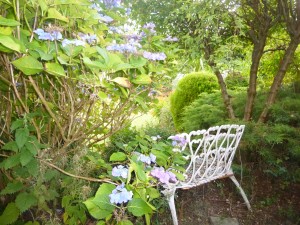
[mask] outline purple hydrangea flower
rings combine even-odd
[[[146,51],[143,52],[143,57],[147,59],[155,61],[156,60],[165,60],[166,58],[166,57],[165,53],[153,53]]]
[[[119,166],[113,168],[112,171],[112,176],[117,177],[121,177],[126,179],[128,175],[128,168],[126,168],[122,165],[119,165]]]
[[[51,41],[58,40],[62,39],[62,34],[58,31],[46,32],[42,29],[38,28],[40,29],[33,30],[35,31],[32,31],[38,35],[38,39],[41,40],[49,40]]]
[[[78,39],[72,40],[64,39],[62,42],[62,46],[64,47],[71,44],[77,46],[85,46],[85,42],[81,40],[76,40]]]
[[[162,183],[164,184],[175,183],[177,182],[177,178],[176,178],[175,174],[169,171],[164,171],[166,170],[162,167],[155,167],[150,173],[150,175],[156,178]]]
[[[178,146],[182,147],[187,143],[187,139],[186,141],[185,138],[178,135],[174,135],[176,136],[171,136],[167,139],[171,139],[172,141],[172,145],[174,146]]]
[[[114,203],[117,204],[125,203],[131,200],[133,195],[133,193],[132,191],[128,191],[124,186],[124,183],[121,183],[123,184],[117,186],[112,192],[109,196],[110,200],[110,201],[113,205]]]

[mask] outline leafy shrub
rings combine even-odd
[[[233,72],[229,73],[225,79],[225,82],[228,89],[234,90],[242,88],[248,87],[248,81],[247,77],[244,76],[240,73]]]
[[[182,118],[182,127],[185,132],[189,132],[189,131],[208,128],[208,127],[222,123],[226,117],[226,112],[222,100],[220,91],[212,94],[203,93],[199,95],[199,98],[194,101],[188,106],[184,110]]]
[[[210,93],[217,89],[218,89],[218,84],[217,80],[215,76],[208,72],[202,71],[204,72],[199,72],[188,74],[183,78],[179,82],[176,89],[172,95],[171,94],[170,103],[171,104],[170,108],[175,125],[177,129],[181,129],[182,117],[182,113],[185,107],[191,104],[194,100],[198,98],[199,94],[205,92]]]

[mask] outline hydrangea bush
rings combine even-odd
[[[73,196],[61,196],[61,190],[71,189],[65,176],[90,181],[109,182],[101,185],[96,195],[105,196],[101,206],[104,210],[100,218],[107,218],[115,208],[120,209],[115,217],[119,222],[123,216],[123,208],[118,204],[150,204],[147,195],[140,190],[138,186],[144,187],[154,180],[147,166],[153,166],[155,161],[159,166],[167,165],[166,159],[153,150],[152,154],[125,152],[124,161],[120,161],[119,154],[111,156],[112,163],[119,162],[118,166],[110,174],[111,180],[91,178],[82,165],[68,165],[73,159],[77,162],[84,159],[90,163],[82,154],[83,149],[91,154],[97,153],[97,165],[103,162],[98,146],[123,127],[133,114],[142,111],[147,111],[152,101],[152,93],[159,88],[172,66],[166,66],[175,58],[168,46],[170,42],[169,38],[159,36],[155,30],[155,24],[137,25],[135,21],[129,19],[130,9],[124,6],[121,1],[109,0],[80,0],[76,1],[56,0],[33,0],[29,1],[17,0],[15,1],[1,1],[0,20],[0,113],[1,138],[0,165],[3,174],[0,178],[3,189],[0,193],[4,199],[4,209],[1,213],[0,220],[2,224],[11,224],[17,221],[21,215],[31,208],[35,218],[44,213],[54,215],[52,211],[61,198],[61,205],[64,209],[63,220],[65,224],[85,223],[86,218],[83,207],[70,201]],[[154,208],[149,205],[147,213],[136,212],[134,207],[128,209],[134,216],[149,215]],[[106,171],[101,171],[100,177],[106,177]],[[67,166],[75,170],[65,172]],[[86,205],[90,209],[94,202],[90,202]],[[64,177],[57,174],[57,171],[64,173]],[[78,203],[78,198],[73,201]]]
[[[159,199],[163,201],[161,194],[165,185],[178,182],[179,179],[184,179],[184,166],[186,162],[185,158],[178,149],[183,147],[187,141],[177,136],[171,136],[172,142],[169,140],[161,140],[160,135],[150,137],[146,135],[141,135],[136,139],[140,139],[138,146],[131,143],[125,144],[124,152],[116,152],[111,155],[110,160],[114,165],[108,175],[108,177],[115,184],[109,183],[105,183],[100,186],[94,197],[89,199],[84,202],[90,213],[94,218],[99,220],[97,224],[106,224],[113,220],[120,224],[133,224],[137,220],[132,218],[145,217],[146,224],[150,224],[150,220],[153,213],[157,209],[153,201]]]

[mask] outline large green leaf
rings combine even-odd
[[[33,75],[38,73],[42,71],[43,70],[43,66],[42,63],[37,60],[31,56],[25,56],[23,57],[18,59],[12,62],[12,64],[16,67],[26,75]]]
[[[47,18],[51,19],[55,19],[63,21],[67,23],[69,22],[69,19],[61,14],[61,13],[54,8],[50,8],[49,10],[48,8],[48,16]]]
[[[90,199],[89,199],[83,203],[86,205],[86,206],[89,212],[94,218],[99,219],[103,219],[110,215],[113,211],[115,209],[109,210],[107,210],[99,207],[99,204],[97,204],[93,201]]]
[[[105,183],[101,185],[100,186],[97,191],[95,195],[95,196],[102,195],[110,194],[112,191],[113,190],[115,189],[115,185],[106,183]]]
[[[125,153],[121,152],[115,152],[117,153],[113,153],[110,157],[110,161],[122,161],[126,160],[127,157]]]
[[[16,201],[16,206],[19,208],[20,212],[23,212],[27,210],[31,207],[37,204],[37,200],[35,196],[34,195],[29,193],[23,192],[24,193],[20,193],[16,198],[15,203]]]
[[[112,81],[123,87],[128,88],[130,88],[132,84],[130,82],[128,79],[129,78],[121,77],[117,77],[112,80]]]
[[[138,216],[139,217],[152,212],[152,210],[150,206],[143,200],[139,198],[133,198],[128,204],[128,211],[132,213],[134,216]]]
[[[4,35],[0,34],[0,43],[5,47],[12,50],[19,52],[24,52],[24,48],[26,47],[22,46],[21,42],[12,36]]]
[[[19,214],[19,210],[16,205],[15,203],[9,203],[6,207],[3,213],[0,217],[0,225],[6,225],[14,223],[18,218]]]
[[[17,21],[12,19],[8,19],[1,16],[0,17],[0,26],[17,26],[21,24]]]
[[[151,76],[145,75],[139,75],[134,79],[131,81],[136,84],[146,85],[151,83],[152,81],[150,77]]]
[[[47,63],[46,62],[45,67],[46,72],[52,75],[57,76],[61,76],[66,77],[66,75],[64,69],[60,64],[56,63]]]
[[[29,132],[28,128],[19,128],[21,129],[17,129],[15,135],[16,142],[19,149],[20,149],[24,146],[27,141],[29,136]]]

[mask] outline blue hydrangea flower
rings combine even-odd
[[[94,34],[92,35],[80,33],[78,34],[80,38],[84,41],[85,41],[89,44],[91,44],[95,42],[96,42],[97,38],[98,37]]]
[[[71,44],[77,46],[85,46],[85,42],[81,40],[76,40],[78,39],[72,40],[64,39],[62,42],[62,46],[64,47]]]
[[[151,152],[149,156],[147,156],[145,155],[137,152],[136,153],[138,156],[137,160],[138,160],[145,163],[149,165],[152,163],[155,163],[156,161],[156,156],[153,154]]]
[[[121,177],[126,179],[128,175],[128,169],[123,166],[124,165],[120,165],[118,166],[113,168],[112,171],[112,176],[117,177]]]
[[[38,28],[40,29],[33,30],[35,31],[32,31],[38,35],[38,39],[41,40],[49,40],[51,41],[58,40],[62,39],[62,34],[58,31],[46,32],[42,29]]]
[[[143,52],[143,57],[147,59],[155,61],[156,60],[165,60],[166,58],[166,57],[165,53],[153,53],[146,51]]]
[[[123,53],[135,53],[137,52],[137,48],[134,44],[128,43],[126,44],[113,44],[106,47],[107,50],[110,51],[117,51]]]
[[[100,21],[107,23],[110,23],[114,21],[111,17],[107,16],[108,15],[99,14],[100,16]]]
[[[124,186],[125,186],[123,182],[122,184],[117,186],[112,192],[109,196],[111,204],[120,204],[125,203],[131,200],[133,195],[133,193],[132,191],[128,191]]]
[[[187,143],[187,139],[186,141],[185,138],[178,135],[174,135],[176,136],[171,136],[167,139],[171,139],[172,141],[172,145],[174,146],[178,146],[182,147]]]
[[[121,7],[121,0],[102,0],[101,2],[105,4],[105,7],[110,8]]]
[[[156,136],[151,136],[151,139],[155,141],[156,141],[162,138],[160,137],[162,136],[158,135]]]
[[[177,37],[173,37],[169,35],[164,39],[163,38],[164,41],[173,42],[177,42],[179,39]]]
[[[156,33],[155,28],[155,24],[152,22],[148,22],[150,23],[146,23],[143,27],[143,28],[148,30],[151,34],[155,34]]]

